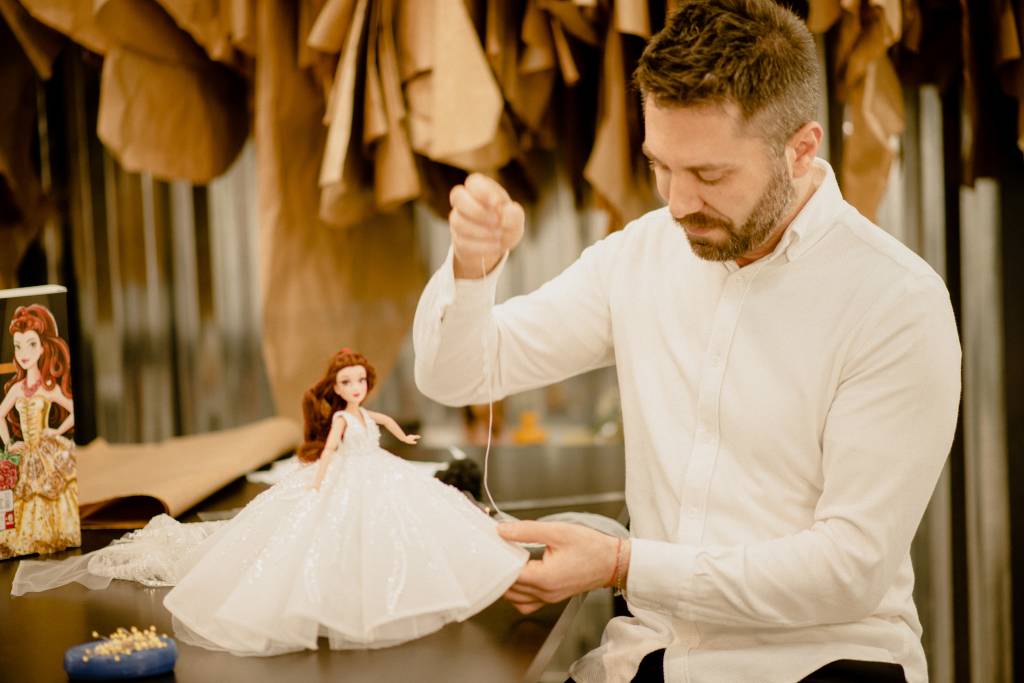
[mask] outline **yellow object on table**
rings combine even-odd
[[[523,445],[538,444],[546,442],[547,438],[547,433],[539,424],[539,419],[538,414],[534,411],[524,411],[520,416],[520,421],[513,434],[513,441],[517,444]]]

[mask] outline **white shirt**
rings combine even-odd
[[[607,625],[601,646],[575,663],[570,673],[578,683],[630,680],[644,654],[665,647],[665,680],[698,683],[792,683],[837,658],[900,663],[910,683],[927,681],[920,625],[912,598],[913,574],[908,550],[951,446],[960,392],[960,348],[947,288],[928,264],[844,202],[830,166],[818,161],[826,176],[771,254],[745,267],[699,259],[666,209],[655,210],[588,248],[572,266],[536,291],[491,308],[499,267],[484,280],[455,280],[451,254],[423,292],[414,327],[417,385],[425,395],[450,406],[487,401],[486,376],[495,399],[610,364],[616,365],[624,420],[627,498],[633,543],[626,595],[634,618],[615,618]]]

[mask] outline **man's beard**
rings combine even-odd
[[[738,230],[732,221],[711,217],[698,212],[675,220],[680,226],[698,228],[719,228],[729,236],[725,243],[719,243],[685,233],[694,254],[703,259],[713,261],[723,261],[734,260],[765,243],[791,206],[795,196],[795,189],[790,181],[786,165],[780,160],[765,190],[742,226]]]

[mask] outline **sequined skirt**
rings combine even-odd
[[[243,655],[271,655],[302,649],[316,649],[318,637],[326,637],[331,648],[343,649],[387,647],[432,633],[451,621],[466,619],[496,600],[514,582],[528,554],[498,537],[495,523],[455,489],[440,482],[379,447],[334,456],[318,492],[309,489],[317,467],[304,467],[259,496],[199,547],[183,579],[164,599],[174,618],[176,635],[187,643]]]
[[[22,441],[14,443],[9,450],[10,454],[19,456],[20,460],[17,484],[13,496],[26,499],[35,495],[43,496],[50,499],[57,499],[66,489],[66,484],[76,478],[76,467],[73,442],[62,436],[48,436],[40,439],[38,443],[30,445]]]

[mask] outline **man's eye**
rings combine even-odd
[[[699,173],[695,175],[700,183],[708,185],[714,185],[720,182],[724,179],[725,175],[720,173],[714,174]]]

